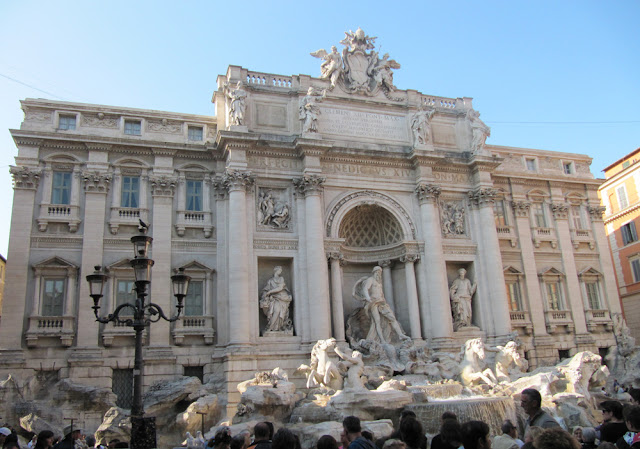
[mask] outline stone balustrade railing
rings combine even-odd
[[[292,77],[288,76],[284,76],[250,71],[251,72],[247,72],[247,84],[254,86],[260,86],[280,88],[291,89],[293,84],[292,81]]]

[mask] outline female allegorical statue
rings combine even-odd
[[[281,276],[282,270],[281,265],[274,267],[274,274],[266,283],[261,292],[260,307],[266,315],[268,322],[265,331],[287,331],[292,330],[292,323],[289,317],[289,307],[292,300],[292,297],[286,285],[283,277]]]

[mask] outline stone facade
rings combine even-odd
[[[599,192],[603,203],[606,207],[604,222],[611,249],[618,287],[625,317],[632,335],[639,342],[640,340],[640,243],[637,230],[640,225],[640,200],[638,194],[640,190],[640,166],[637,162],[640,158],[640,148],[608,166],[605,170],[606,181],[601,185]]]
[[[110,276],[102,303],[105,314],[130,293],[130,237],[136,233],[139,218],[151,224],[153,270],[152,301],[171,311],[170,274],[182,266],[193,279],[185,317],[174,324],[159,322],[147,328],[145,386],[201,369],[205,378],[219,377],[227,386],[229,410],[240,400],[235,386],[258,371],[280,366],[291,374],[305,360],[316,340],[333,337],[344,342],[347,318],[360,304],[351,294],[356,281],[381,265],[385,298],[408,336],[435,349],[457,350],[469,338],[482,337],[492,344],[503,343],[516,332],[532,367],[549,364],[582,350],[603,351],[615,344],[610,313],[621,313],[597,191],[600,182],[589,173],[589,156],[484,144],[490,129],[482,123],[469,98],[443,98],[395,88],[391,71],[401,65],[372,51],[370,38],[358,32],[347,36],[339,65],[323,65],[323,77],[273,75],[231,66],[217,80],[214,117],[116,107],[30,99],[22,101],[25,118],[20,129],[11,131],[19,151],[13,168],[14,193],[5,300],[0,336],[0,372],[26,378],[43,369],[80,383],[111,387],[115,371],[133,367],[133,330],[94,322],[86,277],[97,264],[108,268]],[[268,321],[260,306],[261,292],[277,266],[292,298],[289,313],[292,331],[264,331]],[[472,300],[472,325],[454,332],[449,288],[462,267],[476,287]],[[375,68],[370,74],[362,68],[365,62]],[[326,61],[336,56],[315,52]]]

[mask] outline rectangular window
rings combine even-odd
[[[191,141],[203,141],[203,129],[202,127],[192,126],[188,126],[188,140]]]
[[[61,130],[75,130],[76,128],[76,116],[74,115],[60,115],[59,118],[59,124],[58,129]]]
[[[137,120],[125,120],[125,122],[124,133],[128,135],[141,135],[141,121]]]
[[[564,173],[568,175],[573,173],[573,167],[571,162],[565,162],[564,164],[563,162],[563,167]]]
[[[633,242],[637,241],[638,239],[634,222],[630,222],[620,227],[622,234],[623,244],[626,245]]]
[[[67,172],[53,172],[52,194],[51,201],[52,204],[70,205],[71,183],[71,173]]]
[[[536,163],[535,159],[526,159],[526,167],[528,171],[536,171]]]
[[[42,316],[63,316],[63,309],[66,279],[45,279],[44,282],[42,302],[42,308],[41,312]]]
[[[551,282],[546,284],[547,288],[548,304],[550,310],[562,310],[562,306],[560,288],[560,284],[557,282]]]
[[[582,215],[582,210],[581,206],[577,205],[572,205],[571,207],[571,211],[572,221],[574,229],[580,230],[585,229],[585,227]]]
[[[503,200],[498,200],[494,202],[494,215],[496,226],[501,227],[508,226],[507,216],[506,212],[505,201]]]
[[[201,316],[204,314],[203,309],[203,281],[191,281],[189,284],[186,298],[185,299],[185,303],[184,316]]]
[[[202,206],[203,182],[196,180],[186,180],[186,210],[191,211],[202,211]]]
[[[601,309],[599,295],[598,282],[586,282],[585,285],[587,296],[589,307],[589,309],[593,310],[597,310]]]
[[[507,295],[509,302],[509,307],[510,311],[518,311],[522,310],[521,301],[520,287],[518,282],[511,282],[506,284],[507,290]]]
[[[624,169],[628,168],[631,164],[631,161],[625,161],[624,163],[623,161],[622,168]]]
[[[634,259],[630,262],[633,275],[633,278],[634,282],[640,282],[640,259]]]
[[[531,207],[533,216],[534,223],[535,227],[540,227],[544,228],[547,227],[546,217],[544,210],[544,203],[533,203]]]
[[[619,186],[621,187],[616,188],[616,193],[617,191],[619,209],[622,210],[627,208],[629,204],[627,199],[626,190],[624,186]]]
[[[140,178],[132,176],[123,176],[122,179],[121,204],[121,207],[138,208],[139,206],[140,182]]]
[[[134,280],[118,280],[117,282],[116,301],[115,308],[123,304],[128,303],[135,304],[136,297],[135,284]],[[121,312],[121,316],[133,316],[133,310],[129,308],[124,308]]]

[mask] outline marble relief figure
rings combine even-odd
[[[463,268],[458,270],[459,277],[454,280],[450,288],[450,296],[453,319],[454,330],[458,330],[463,327],[470,327],[472,320],[472,299],[477,287],[476,283],[472,284],[470,280],[466,278],[467,271]]]
[[[283,277],[281,276],[283,267],[275,266],[273,275],[266,283],[262,290],[259,305],[263,312],[267,318],[267,325],[264,330],[266,332],[287,332],[292,333],[293,329],[293,325],[289,317],[289,308],[292,301],[292,297]]]
[[[247,93],[243,88],[243,84],[242,81],[238,81],[236,88],[228,91],[227,95],[229,99],[229,124],[239,126],[245,124],[245,113]]]
[[[267,226],[273,228],[288,229],[289,227],[291,217],[289,204],[274,197],[273,192],[271,191],[260,190],[258,198],[257,213],[257,219],[258,225]]]
[[[385,299],[382,281],[382,268],[378,266],[373,268],[372,275],[364,277],[357,281],[353,288],[353,297],[364,302],[364,309],[368,314],[371,320],[371,324],[365,340],[373,340],[384,344],[388,343],[391,336],[394,332],[400,340],[411,340],[402,329],[389,305]]]
[[[463,203],[442,203],[441,208],[442,232],[444,236],[455,235],[465,235],[465,211]]]

